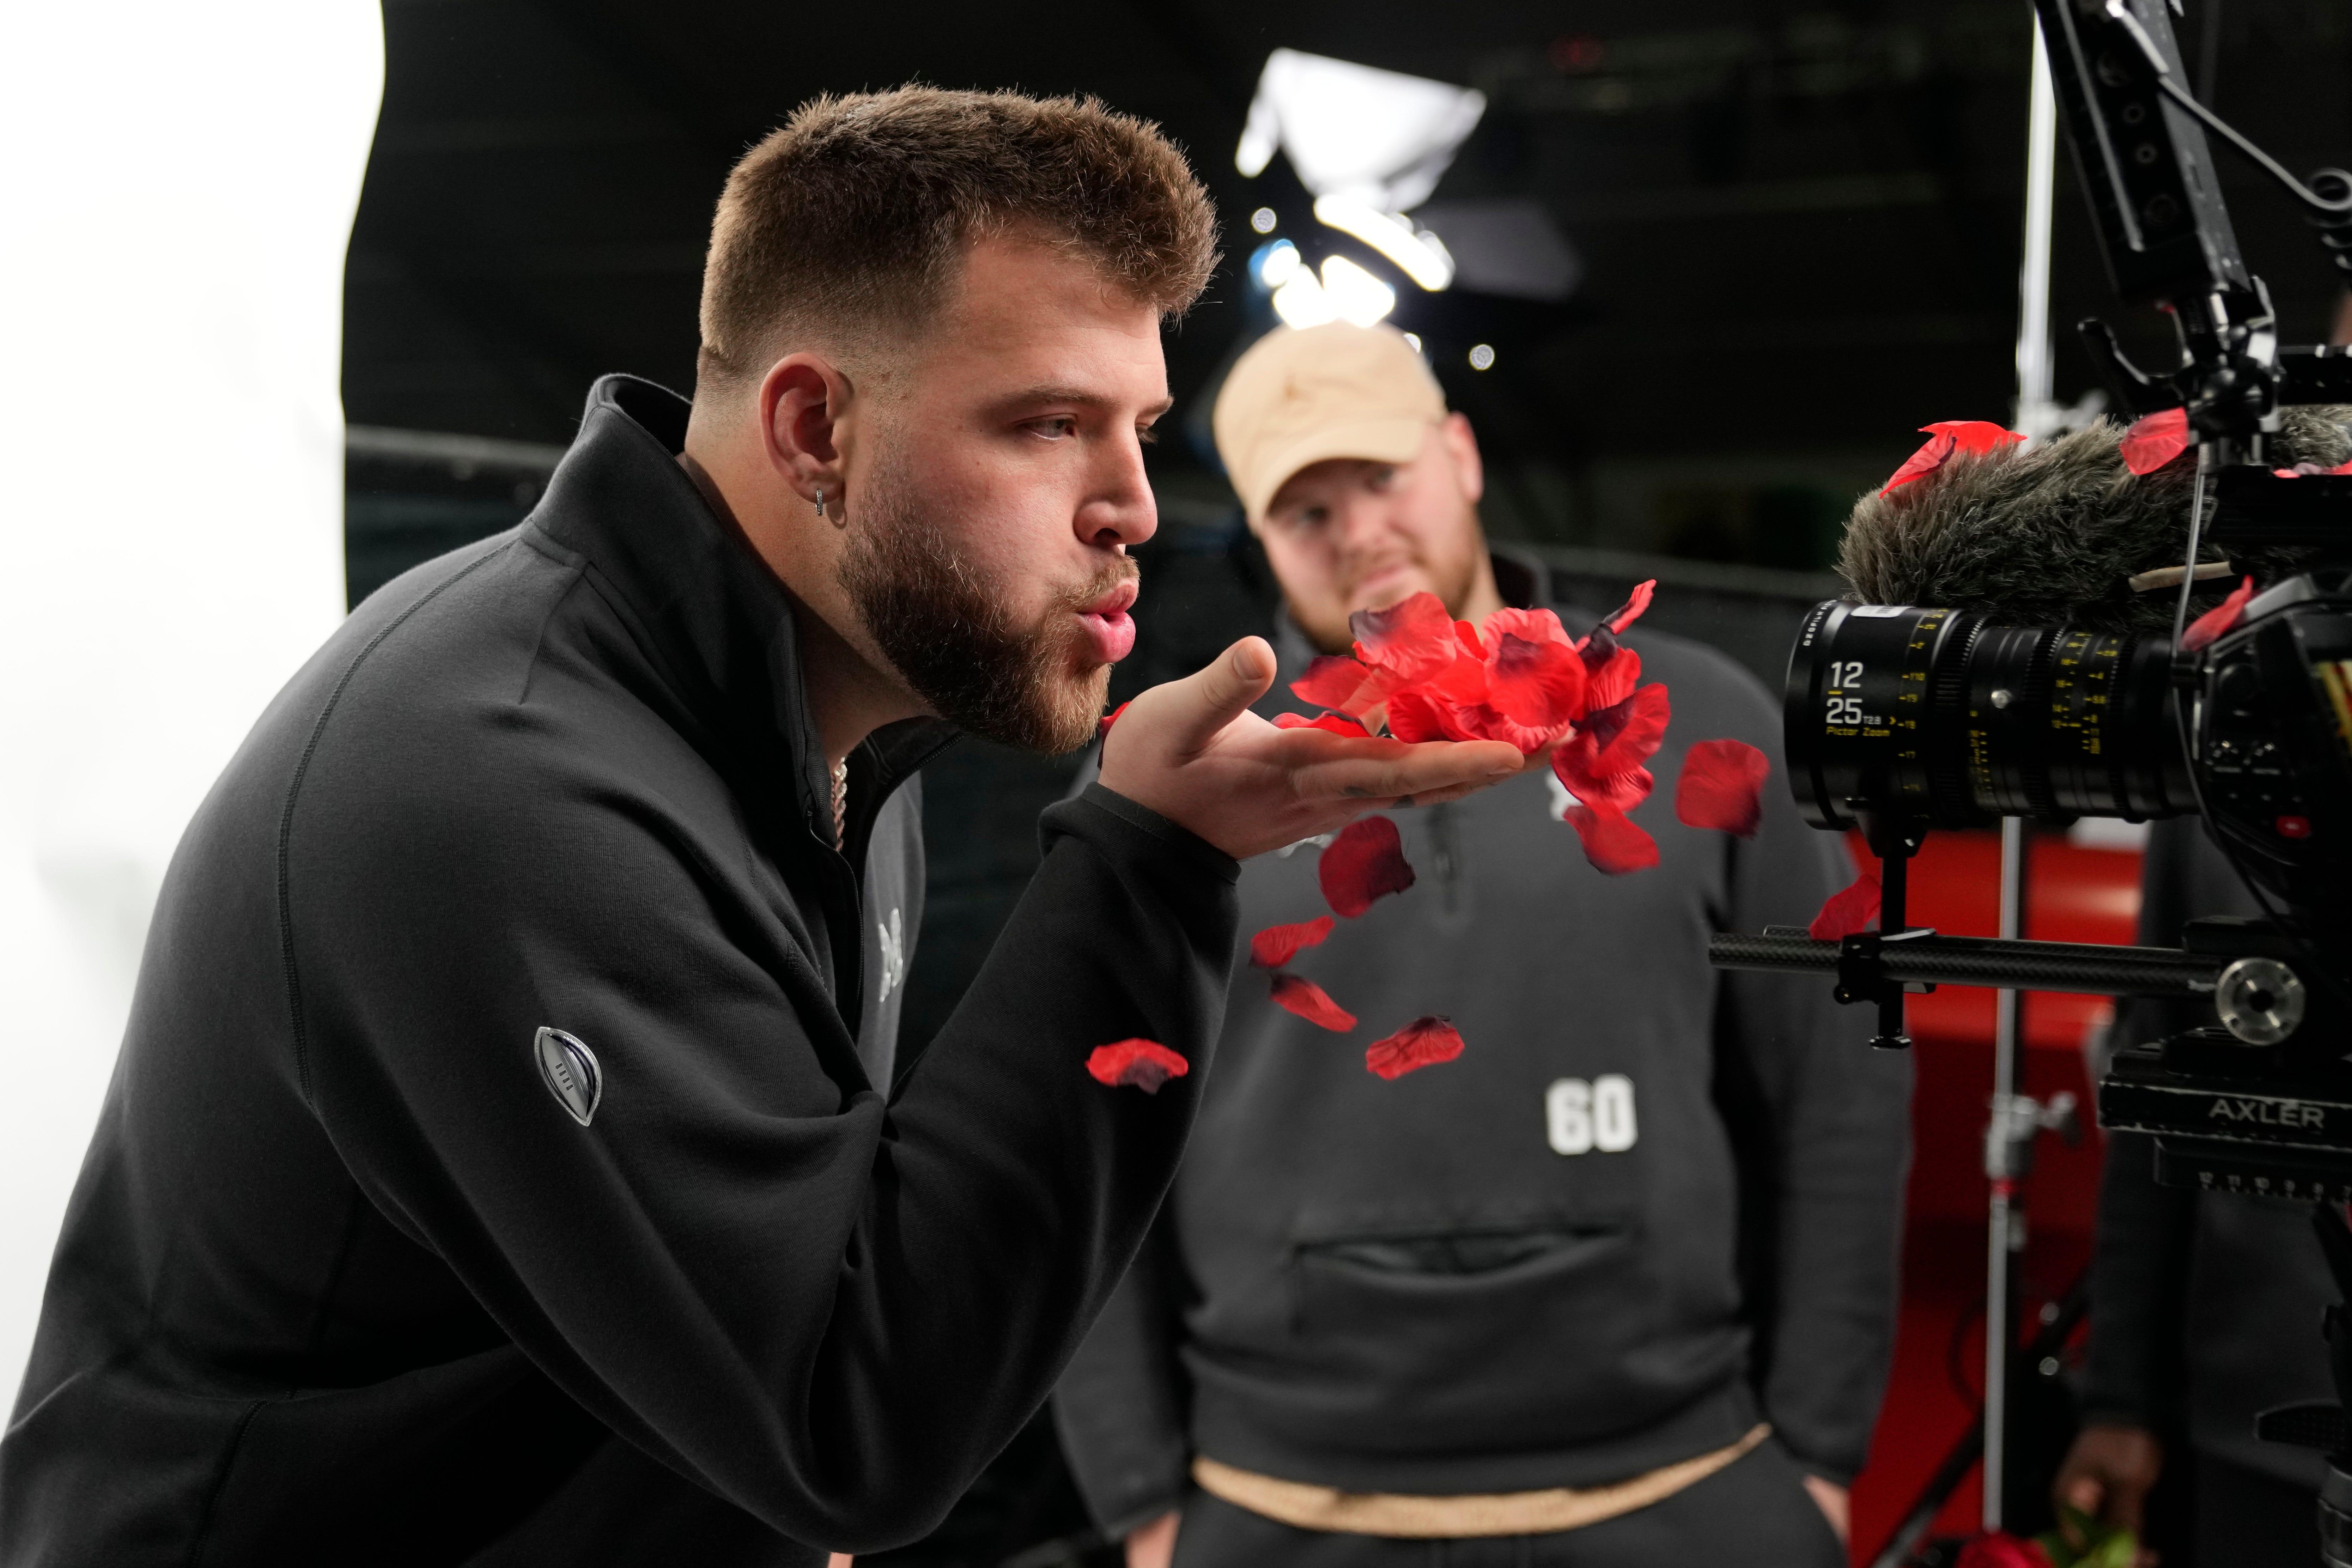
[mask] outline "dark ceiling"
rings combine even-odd
[[[1265,56],[1281,45],[1482,87],[1492,105],[1436,198],[1537,197],[1582,258],[1581,286],[1559,306],[1407,290],[1398,320],[1418,331],[1507,479],[1508,532],[1739,558],[1741,549],[1675,521],[1691,488],[1751,491],[1803,477],[1836,501],[1901,459],[1927,419],[2007,416],[2011,404],[2030,15],[2026,0],[1694,0],[1224,5],[1184,0],[1055,7],[924,4],[820,8],[676,0],[657,8],[604,0],[385,0],[389,80],[349,263],[345,398],[353,424],[563,442],[593,376],[619,368],[688,384],[702,247],[709,208],[732,158],[808,95],[910,81],[1091,94],[1161,123],[1192,153],[1225,216],[1227,267],[1169,347],[1179,401],[1199,391],[1244,331],[1249,212],[1271,205],[1312,253],[1318,232],[1283,162],[1254,182],[1235,174],[1232,153]],[[2214,7],[2219,107],[2297,170],[2352,160],[2352,22],[2340,0],[2192,0],[2178,28],[2193,60]],[[2290,339],[2325,335],[2336,290],[2299,217],[2226,160],[2227,189],[2250,261],[2272,281]],[[2068,169],[2062,166],[2054,321],[2114,308]],[[2094,384],[2089,365],[2063,330],[2058,391],[2070,400]],[[1171,491],[1207,485],[1180,441],[1163,448]],[[1492,372],[1472,373],[1462,351],[1483,339],[1499,351]],[[2161,344],[2152,315],[2132,323],[2142,346]]]

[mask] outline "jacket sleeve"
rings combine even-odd
[[[1887,1375],[1899,1293],[1899,1245],[1908,1152],[1911,1064],[1906,1054],[1873,1051],[1867,1010],[1839,1006],[1826,977],[1726,972],[1717,1005],[1717,1099],[1742,1168],[1742,1271],[1755,1338],[1754,1373],[1768,1420],[1801,1467],[1846,1485],[1864,1465]],[[1841,838],[1804,825],[1778,776],[1765,785],[1763,823],[1753,841],[1727,840],[1732,862],[1727,930],[1808,923],[1826,896],[1853,878]]]
[[[1100,788],[1047,811],[1044,863],[961,1005],[888,1101],[868,1086],[781,889],[718,809],[688,812],[600,766],[593,747],[550,748],[495,772],[362,735],[337,742],[331,731],[285,814],[281,912],[303,1089],[355,1180],[394,1224],[445,1259],[505,1332],[572,1399],[646,1452],[797,1541],[861,1552],[920,1538],[1037,1407],[1139,1247],[1171,1178],[1219,1026],[1234,935],[1234,862],[1189,833]],[[541,1080],[533,1041],[543,1026],[584,1041],[602,1068],[602,1102],[583,1126]],[[1164,1043],[1193,1065],[1154,1094],[1098,1084],[1085,1070],[1091,1048],[1134,1036]]]
[[[1091,1517],[1107,1538],[1115,1542],[1181,1503],[1189,1478],[1189,1384],[1175,1346],[1181,1334],[1179,1268],[1171,1228],[1162,1220],[1128,1272],[1056,1385],[1052,1405],[1062,1447]]]

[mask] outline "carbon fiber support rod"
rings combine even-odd
[[[2209,995],[2231,959],[2170,949],[1929,935],[1903,935],[1880,946],[1877,961],[1887,977],[1906,984],[1951,984],[2100,994]],[[1839,970],[1843,946],[1839,942],[1772,934],[1718,933],[1709,938],[1709,960],[1715,966],[1738,970],[1833,974]]]

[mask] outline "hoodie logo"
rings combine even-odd
[[[601,1101],[603,1088],[601,1068],[593,1051],[574,1035],[544,1026],[536,1032],[533,1052],[541,1079],[572,1117],[583,1127],[589,1125]]]

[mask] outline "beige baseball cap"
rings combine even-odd
[[[1431,429],[1447,412],[1441,389],[1422,357],[1394,327],[1333,322],[1305,329],[1278,328],[1244,353],[1228,374],[1213,410],[1213,429],[1218,450],[1253,527],[1261,522],[1276,493],[1288,479],[1312,464],[1336,458],[1402,464],[1418,457]]]

